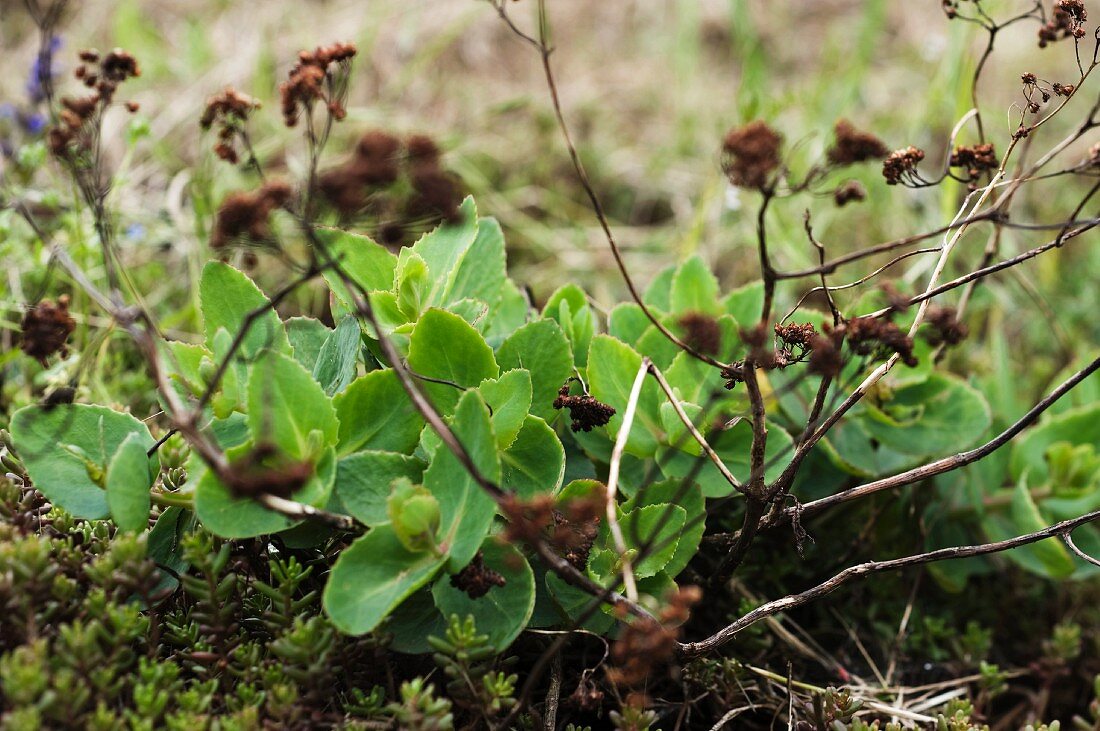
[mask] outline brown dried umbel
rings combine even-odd
[[[227,472],[218,475],[234,497],[252,498],[267,495],[288,499],[309,481],[314,473],[314,467],[309,461],[285,460],[276,447],[268,443],[259,443],[240,459],[232,464]]]
[[[200,125],[205,131],[218,124],[218,141],[214,149],[219,158],[234,164],[240,160],[236,147],[236,140],[245,134],[244,126],[252,112],[261,106],[259,101],[230,87],[226,87],[223,91],[209,98],[200,119]]]
[[[74,77],[93,92],[82,97],[62,97],[61,102],[62,109],[59,114],[59,124],[50,128],[47,133],[47,146],[54,155],[66,159],[90,149],[95,136],[90,128],[97,125],[103,111],[111,104],[119,85],[131,78],[140,76],[140,68],[135,58],[126,51],[116,49],[101,57],[98,51],[89,49],[80,52],[79,57],[83,63],[74,69]],[[130,113],[137,113],[139,106],[129,101],[125,106]]]
[[[611,656],[616,667],[608,673],[613,682],[627,686],[639,686],[646,682],[655,670],[668,664],[675,656],[679,635],[679,628],[689,617],[691,607],[702,599],[702,594],[698,587],[688,586],[674,591],[655,619],[637,618],[628,623],[612,647]]]
[[[485,566],[483,553],[478,551],[470,563],[459,572],[451,576],[450,581],[452,586],[464,592],[472,599],[478,599],[484,596],[494,587],[502,587],[506,585],[506,580],[500,573]]]
[[[949,163],[951,167],[966,168],[970,177],[974,178],[984,171],[996,169],[999,165],[992,142],[970,146],[957,146],[951,155]]]
[[[774,327],[774,333],[779,342],[779,346],[775,351],[774,359],[776,366],[782,368],[801,361],[807,354],[810,341],[816,334],[816,329],[812,323],[797,323],[781,324],[777,323]]]
[[[857,202],[865,200],[867,195],[866,190],[860,182],[852,180],[845,183],[835,189],[833,195],[835,204],[840,208],[851,202]]]
[[[288,203],[294,194],[288,183],[273,180],[254,192],[241,191],[229,194],[223,201],[217,213],[210,243],[212,248],[221,249],[242,238],[261,242],[270,238],[269,216],[272,212]]]
[[[889,353],[895,353],[907,366],[914,367],[919,363],[913,352],[913,340],[904,334],[896,324],[888,320],[874,317],[856,317],[846,323],[846,336],[852,351],[859,355],[870,356],[877,359],[882,359]]]
[[[883,162],[883,175],[888,185],[895,185],[899,183],[908,184],[921,181],[915,167],[926,157],[924,151],[912,146],[902,149],[896,150],[888,155]]]
[[[1038,31],[1039,47],[1044,48],[1050,43],[1070,37],[1077,39],[1083,38],[1086,34],[1084,25],[1087,20],[1087,12],[1082,0],[1057,0],[1053,5],[1051,17]]]
[[[709,314],[694,311],[685,313],[679,318],[678,323],[682,329],[684,342],[695,351],[712,356],[717,355],[720,349],[721,341],[721,328],[717,320]]]
[[[569,394],[571,379],[559,389],[558,396],[553,403],[553,407],[558,410],[568,409],[572,420],[571,427],[573,432],[583,431],[588,432],[594,428],[606,425],[617,411],[612,407],[599,401],[588,394],[573,396]]]
[[[412,195],[407,204],[409,219],[424,218],[454,222],[460,218],[461,195],[456,180],[440,167],[440,150],[434,141],[423,135],[414,135],[403,141],[388,131],[369,131],[360,139],[351,157],[342,164],[319,175],[318,187],[324,198],[345,218],[358,214],[367,208],[375,194],[399,181],[405,172]],[[391,238],[399,241],[402,234],[400,226],[390,224]]]
[[[328,46],[321,46],[312,51],[300,51],[298,63],[288,72],[288,79],[280,85],[281,106],[285,124],[290,128],[296,125],[302,113],[310,114],[316,102],[323,101],[335,120],[340,120],[346,116],[343,100],[347,75],[350,70],[350,61],[357,53],[356,47],[349,43],[334,43]]]
[[[547,539],[554,550],[578,570],[584,570],[587,565],[590,550],[597,535],[602,513],[606,502],[606,493],[602,490],[595,490],[589,495],[568,500],[557,505],[554,496],[542,495],[526,500],[510,494],[501,503],[501,511],[508,522],[503,534],[505,540],[511,542],[519,541],[530,544]]]
[[[840,374],[844,365],[842,346],[847,329],[842,325],[834,328],[827,322],[822,325],[822,333],[813,335],[808,341],[808,346],[810,353],[807,369],[810,373],[825,377],[834,378]]]
[[[744,126],[730,130],[725,137],[723,144],[723,169],[732,184],[747,188],[764,189],[769,185],[771,176],[781,166],[780,151],[783,137],[762,121],[754,121]]]
[[[42,300],[34,307],[26,311],[21,323],[21,336],[20,347],[28,355],[39,361],[43,366],[47,366],[47,358],[55,353],[67,354],[66,343],[76,324],[69,312],[70,299],[68,295],[63,295],[58,298],[56,305],[49,300]]]
[[[837,122],[834,129],[835,137],[834,146],[827,151],[827,158],[830,163],[836,166],[842,166],[859,163],[882,158],[890,152],[889,148],[875,135],[857,130],[849,121],[841,119]]]
[[[956,308],[948,307],[930,306],[926,312],[925,326],[921,331],[921,335],[930,345],[935,346],[943,345],[950,346],[956,345],[963,341],[968,335],[968,327],[958,319],[958,314]]]

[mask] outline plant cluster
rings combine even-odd
[[[1086,213],[1099,186],[1092,160],[1055,170],[1052,161],[1100,125],[1100,104],[1035,162],[1027,154],[1100,65],[1100,35],[1088,32],[1083,4],[1064,0],[994,22],[980,0],[943,3],[947,17],[975,23],[993,39],[1008,24],[1037,21],[1041,46],[1072,38],[1071,83],[1049,83],[1024,73],[1020,122],[998,139],[984,127],[978,102],[944,142],[941,174],[927,173],[932,156],[913,145],[896,150],[842,119],[819,159],[800,172],[778,131],[761,119],[733,128],[721,142],[720,163],[729,183],[757,197],[759,280],[727,289],[701,255],[684,258],[637,288],[575,147],[555,89],[545,3],[530,35],[515,23],[504,0],[491,2],[503,21],[541,57],[566,147],[632,297],[604,311],[577,284],[564,284],[538,304],[508,272],[504,230],[443,169],[441,149],[428,137],[367,131],[341,163],[327,165],[330,131],[344,120],[355,47],[342,42],[302,52],[279,90],[284,125],[302,130],[309,161],[298,181],[276,175],[254,149],[248,127],[261,105],[230,88],[211,98],[198,124],[217,131],[216,157],[250,177],[252,188],[229,193],[209,216],[211,258],[195,282],[200,332],[192,339],[168,336],[125,272],[99,144],[119,86],[141,73],[130,53],[82,51],[75,76],[93,92],[79,99],[42,92],[54,114],[45,145],[73,182],[101,248],[102,277],[65,250],[62,227],[43,221],[19,196],[4,202],[61,271],[70,291],[28,303],[20,321],[21,373],[61,371],[78,316],[94,310],[126,337],[127,355],[153,395],[148,412],[88,400],[78,373],[9,415],[0,482],[0,671],[3,724],[13,729],[72,724],[98,728],[557,728],[572,720],[635,730],[780,716],[797,729],[982,729],[1027,682],[1039,688],[1017,717],[1035,724],[1064,693],[1080,700],[1079,728],[1096,728],[1096,700],[1085,710],[1081,690],[1095,672],[1096,623],[1053,622],[1027,670],[1001,671],[987,629],[953,604],[942,615],[906,607],[879,693],[790,629],[791,617],[866,575],[923,567],[942,592],[960,595],[1009,570],[1047,581],[1095,581],[1100,564],[1100,404],[1087,398],[1070,408],[1063,399],[1076,387],[1095,390],[1100,358],[1080,353],[1034,404],[1008,391],[1009,346],[996,342],[984,373],[955,356],[971,334],[966,307],[987,277],[1069,244],[1100,224]],[[820,265],[801,271],[781,269],[768,219],[781,200],[821,195],[845,206],[867,196],[848,168],[879,162],[884,185],[955,185],[949,225],[829,258],[806,213],[802,230]],[[900,649],[957,671],[946,708],[907,709],[888,681]],[[1085,181],[1053,223],[1013,224],[1008,212],[1022,187],[1050,179]],[[821,665],[807,682],[774,669],[776,636]],[[895,617],[904,593],[880,580],[864,590],[871,623]],[[964,233],[990,226],[984,259],[947,280]],[[894,285],[843,293],[928,252],[934,264]],[[827,283],[848,264],[889,252],[895,258],[849,285]],[[1049,230],[1056,238],[1015,255],[1002,254],[1006,235]],[[321,307],[289,314],[288,302],[303,291],[318,293]],[[439,223],[410,244],[403,240],[407,221]],[[282,281],[261,289],[260,252]],[[905,678],[916,694],[946,687]],[[54,15],[42,15],[43,38],[52,38]],[[938,247],[912,250],[912,244],[943,236]],[[816,683],[823,673],[857,689]],[[958,143],[972,121],[974,142]]]

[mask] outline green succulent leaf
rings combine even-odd
[[[616,412],[607,426],[607,433],[614,440],[621,426],[634,380],[641,364],[642,357],[629,346],[607,335],[598,335],[592,342],[588,375],[591,394],[598,400],[615,408]],[[647,377],[641,391],[634,422],[626,446],[627,452],[640,457],[648,457],[653,455],[664,436],[659,407],[662,396],[659,387],[653,379]]]
[[[56,504],[76,517],[90,519],[105,518],[109,513],[105,482],[109,462],[124,441],[132,434],[136,434],[140,445],[148,450],[155,443],[146,426],[130,414],[113,411],[105,407],[81,404],[63,404],[49,407],[35,405],[23,408],[13,415],[10,428],[17,449],[34,486]]]
[[[398,477],[392,482],[390,495],[387,500],[387,515],[396,535],[406,549],[413,552],[430,550],[439,554],[435,538],[440,525],[440,506],[438,501],[423,485],[414,485],[407,477]]]
[[[678,267],[671,283],[669,310],[674,313],[681,314],[692,312],[704,313],[715,315],[719,314],[719,287],[717,279],[700,256],[692,256]]]
[[[343,318],[340,323],[325,341],[318,353],[317,359],[312,371],[313,375],[327,395],[331,396],[345,389],[355,379],[361,343],[361,331],[355,317],[349,315]]]
[[[300,523],[266,508],[251,498],[235,496],[211,470],[202,470],[198,476],[195,491],[195,511],[206,529],[224,538],[247,538],[280,532]],[[292,500],[318,507],[324,506],[332,494],[336,471],[335,449],[330,447],[320,454],[314,468],[314,472],[304,485],[290,496]],[[250,458],[255,447],[251,441],[225,450],[231,466],[243,469],[253,465]],[[278,461],[267,466],[278,469]]]
[[[561,486],[565,470],[565,454],[563,446],[556,433],[542,419],[532,416],[527,416],[517,437],[507,450],[502,453],[503,479],[506,488],[514,491],[522,498],[531,498],[537,495],[553,493]]]
[[[323,593],[323,607],[335,626],[346,634],[361,635],[373,631],[402,602],[430,581],[446,562],[446,557],[429,551],[411,551],[406,548],[391,525],[384,524],[373,528],[341,553],[333,566]]]
[[[252,366],[249,378],[247,419],[255,443],[268,442],[293,459],[310,459],[318,455],[323,448],[338,441],[339,424],[333,402],[317,382],[299,363],[289,356],[267,350]]]
[[[362,292],[388,291],[393,289],[397,257],[386,249],[366,236],[341,230],[321,228],[314,232],[330,257],[340,265],[340,269],[359,289],[353,294],[358,295]],[[323,272],[323,276],[341,306],[333,311],[336,316],[347,315],[354,300],[339,271],[329,267]]]
[[[426,382],[420,384],[429,395],[437,408],[444,413],[451,413],[457,403],[462,389],[476,387],[484,380],[497,378],[500,372],[492,350],[479,333],[459,316],[448,311],[432,308],[421,317],[412,333],[409,349],[408,364],[417,375],[448,382],[446,384]]]
[[[150,488],[159,469],[159,460],[155,454],[151,456],[147,455],[148,446],[140,432],[133,432],[126,437],[114,454],[108,467],[106,481],[107,499],[112,518],[121,530],[136,532],[144,531],[148,526],[151,505]]]
[[[284,323],[293,352],[294,357],[307,370],[313,373],[320,351],[332,334],[333,330],[327,327],[317,319],[308,317],[293,317],[288,319]]]
[[[424,486],[439,500],[441,513],[441,527],[438,544],[450,556],[451,567],[464,567],[477,551],[491,524],[495,513],[495,501],[475,480],[449,449],[440,446],[424,475]],[[481,474],[499,485],[501,478],[501,466],[487,406],[477,391],[472,390],[465,393],[457,405],[451,427]]]
[[[558,323],[550,319],[541,319],[524,325],[511,334],[501,345],[496,356],[501,368],[523,368],[530,372],[532,384],[531,414],[552,422],[557,413],[552,406],[559,389],[573,373],[573,358],[568,340]]]
[[[357,379],[333,399],[335,411],[339,421],[338,444],[339,454],[345,455],[364,450],[374,450],[410,453],[415,448],[424,427],[424,421],[404,390],[395,371],[388,369],[373,371]]]
[[[415,457],[395,452],[368,450],[355,453],[342,458],[337,462],[336,493],[346,512],[368,526],[374,526],[388,521],[387,503],[393,482],[402,477],[414,483],[420,483],[426,464]]]
[[[505,372],[497,379],[490,379],[482,382],[478,389],[492,412],[492,424],[500,449],[507,449],[518,435],[531,406],[532,394],[531,373],[525,369],[514,369]]]
[[[247,327],[236,355],[240,360],[251,361],[263,350],[268,349],[287,354],[292,352],[284,325],[272,307],[270,301],[245,274],[223,262],[211,261],[204,267],[200,282],[200,300],[204,323],[207,347],[216,353],[220,351],[215,346],[215,335],[223,328],[233,339]],[[260,313],[250,321],[249,316]]]

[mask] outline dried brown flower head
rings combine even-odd
[[[854,180],[850,180],[835,189],[833,195],[835,204],[839,207],[843,207],[849,203],[865,200],[867,194],[865,189],[861,183]]]
[[[217,249],[225,248],[237,239],[245,238],[257,241],[264,241],[270,238],[269,217],[274,210],[287,204],[293,196],[293,189],[284,181],[271,181],[255,192],[245,192],[241,191],[229,194],[223,201],[219,208],[211,238],[211,247]]]
[[[653,672],[673,661],[678,644],[679,628],[689,617],[691,607],[701,600],[702,592],[696,586],[685,586],[671,593],[655,619],[645,618],[635,618],[628,623],[612,647],[611,656],[615,666],[608,674],[613,682],[627,686],[639,686],[646,682]]]
[[[1082,0],[1056,0],[1053,6],[1050,19],[1038,30],[1039,47],[1044,48],[1050,43],[1070,37],[1077,39],[1083,38],[1086,33],[1084,25],[1087,20],[1087,11]]]
[[[721,328],[717,320],[709,314],[694,311],[685,313],[679,318],[678,323],[682,329],[684,342],[697,352],[713,356],[718,354],[721,344]]]
[[[506,585],[506,579],[498,572],[485,566],[483,553],[478,551],[470,563],[459,572],[451,576],[450,581],[452,586],[464,592],[472,599],[478,599],[486,595],[494,587],[502,587]]]
[[[407,154],[410,165],[419,166],[438,167],[440,163],[441,152],[436,142],[426,135],[411,135],[406,141]]]
[[[350,68],[350,59],[356,55],[357,51],[354,45],[349,43],[335,43],[328,46],[319,47],[312,51],[300,51],[298,62],[289,72],[287,80],[280,85],[281,106],[285,124],[289,127],[295,126],[302,112],[309,114],[318,100],[323,101],[336,120],[344,118],[341,83],[337,83],[336,75],[345,76]]]
[[[573,432],[583,431],[587,432],[597,427],[606,425],[617,411],[612,407],[599,401],[587,394],[576,396],[569,395],[570,385],[568,380],[559,390],[559,394],[553,403],[553,407],[558,410],[568,409],[572,420],[571,427]]]
[[[219,475],[232,495],[239,497],[257,497],[265,494],[288,499],[314,475],[314,467],[309,461],[287,460],[273,444],[260,442],[240,459],[232,464],[227,472]]]
[[[416,195],[413,201],[413,209],[437,216],[448,223],[454,223],[460,220],[459,207],[461,203],[461,195],[454,179],[445,172],[436,168],[421,167],[412,171],[411,180]]]
[[[732,184],[742,187],[762,189],[768,185],[772,174],[781,166],[780,151],[783,137],[762,121],[754,121],[744,126],[730,130],[725,137],[723,144],[723,169]]]
[[[837,122],[834,129],[835,135],[835,142],[833,147],[828,150],[827,158],[831,164],[841,166],[859,163],[874,159],[881,159],[890,152],[889,148],[875,135],[857,130],[849,121],[841,119]]]
[[[951,307],[930,306],[926,312],[925,326],[920,333],[925,340],[933,346],[945,345],[950,346],[956,345],[964,340],[968,334],[968,327],[959,320],[957,310]]]
[[[842,352],[842,345],[847,329],[842,325],[834,329],[827,323],[823,323],[823,333],[813,335],[808,342],[810,354],[807,368],[810,373],[826,377],[834,378],[840,374],[844,364]]]
[[[925,152],[913,146],[902,149],[896,150],[888,155],[883,162],[883,175],[888,185],[919,181],[916,171],[916,167],[925,158]]]
[[[970,177],[976,177],[983,171],[995,169],[1000,165],[991,142],[972,146],[957,146],[950,157],[950,167],[956,167],[967,168]]]
[[[885,357],[890,353],[896,353],[905,364],[914,368],[918,362],[913,352],[913,340],[904,334],[896,324],[886,319],[871,317],[857,317],[848,321],[846,325],[847,340],[854,353],[880,359]]]
[[[26,311],[21,323],[21,336],[20,347],[28,355],[39,361],[44,367],[47,363],[47,358],[55,353],[66,354],[66,342],[77,325],[69,313],[69,295],[63,295],[58,298],[56,305],[49,300],[43,300],[34,307]]]

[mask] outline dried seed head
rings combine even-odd
[[[888,185],[894,185],[914,180],[917,166],[925,157],[925,152],[913,146],[902,149],[896,150],[888,155],[883,162],[883,175]]]
[[[742,127],[730,130],[723,141],[723,168],[731,183],[741,187],[763,189],[769,182],[770,176],[781,166],[780,151],[783,138],[763,121],[754,121]]]
[[[559,390],[559,394],[553,403],[553,407],[558,410],[568,409],[572,420],[571,427],[573,432],[583,431],[587,432],[597,427],[606,425],[617,411],[612,407],[597,400],[589,395],[573,396],[569,394],[570,384],[568,380]]]
[[[65,354],[67,340],[75,328],[76,323],[69,313],[69,297],[63,294],[55,304],[49,300],[43,300],[25,313],[21,323],[21,336],[20,347],[28,355],[39,361],[44,367],[47,363],[47,358],[55,353]]]
[[[888,320],[871,317],[856,317],[846,323],[847,340],[854,353],[880,359],[885,357],[890,353],[896,353],[905,364],[914,368],[918,362],[913,352],[913,340],[904,334],[896,324]]]
[[[874,159],[880,159],[889,153],[889,148],[875,135],[857,130],[849,121],[841,119],[835,125],[835,142],[833,147],[828,150],[827,158],[831,164],[841,166],[859,163]]]
[[[483,553],[478,551],[470,563],[459,572],[450,576],[451,585],[466,593],[472,599],[478,599],[486,595],[494,587],[504,587],[507,582],[501,574],[485,566]]]
[[[718,354],[721,343],[721,329],[717,320],[708,314],[699,312],[687,312],[680,317],[678,323],[683,330],[683,337],[686,344],[697,352],[713,356]]]
[[[1038,29],[1039,48],[1044,48],[1050,43],[1068,38],[1081,39],[1086,33],[1084,25],[1087,20],[1087,12],[1082,0],[1055,0],[1049,20]]]
[[[860,182],[853,180],[845,183],[835,189],[833,195],[835,204],[840,208],[851,202],[857,202],[866,199],[866,190]]]
[[[922,337],[932,346],[946,345],[951,346],[956,345],[964,340],[968,334],[968,327],[958,319],[957,309],[949,307],[930,306],[926,313],[925,327],[921,331]]]
[[[292,188],[284,181],[271,181],[255,192],[237,192],[229,194],[223,201],[218,211],[210,242],[212,248],[221,249],[240,239],[245,238],[255,241],[264,241],[270,238],[269,217],[274,210],[288,203],[293,194]]]

